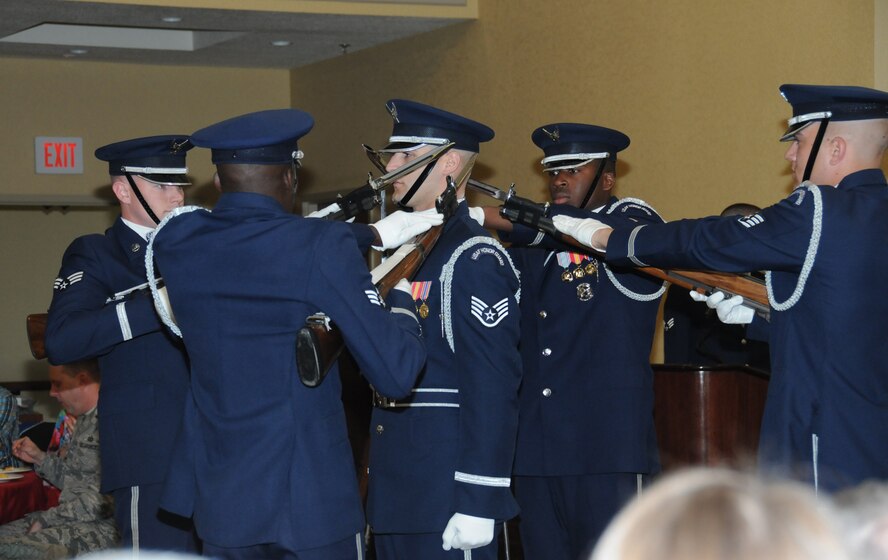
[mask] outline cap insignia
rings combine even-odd
[[[399,123],[399,121],[397,109],[394,103],[387,103],[386,107],[388,111],[395,123]]]
[[[544,133],[550,138],[553,143],[558,143],[560,139],[560,131],[558,127],[555,127],[553,131],[549,131],[544,128],[543,127],[542,132]]]

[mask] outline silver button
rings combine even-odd
[[[539,313],[539,317],[543,319],[544,319],[547,317],[547,313],[545,310],[541,310]]]
[[[377,424],[376,429],[377,434],[381,434],[384,432],[384,428],[382,425],[378,425]]]
[[[545,348],[542,352],[542,355],[545,356],[550,356],[552,352],[553,351],[549,348]]]
[[[550,388],[545,388],[544,390],[543,388],[542,394],[544,397],[548,397],[551,396],[552,392]]]
[[[136,243],[133,243],[131,246],[131,251],[134,253],[139,252],[141,248],[140,244]]]

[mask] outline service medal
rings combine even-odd
[[[411,289],[417,312],[422,319],[426,319],[429,315],[430,311],[426,300],[428,299],[432,285],[432,281],[411,282]]]
[[[579,279],[584,277],[586,275],[586,271],[581,267],[577,267],[573,272],[575,278]]]
[[[596,274],[597,272],[597,265],[593,261],[589,261],[585,266],[585,270],[586,274],[591,275]]]
[[[568,270],[564,270],[561,275],[561,279],[565,282],[569,282],[573,281],[574,277],[573,273],[572,272]]]
[[[587,301],[591,300],[594,294],[592,288],[590,284],[585,282],[577,285],[577,296],[580,301]]]

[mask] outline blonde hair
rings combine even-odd
[[[767,483],[751,475],[728,470],[698,468],[665,477],[639,498],[630,503],[615,519],[604,533],[593,553],[591,560],[762,560],[769,559],[792,560],[844,560],[849,558],[830,516],[808,488],[789,482]]]

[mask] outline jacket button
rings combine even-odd
[[[553,351],[549,348],[545,348],[542,352],[542,355],[545,356],[550,356],[552,352]]]
[[[544,397],[548,397],[551,396],[552,392],[550,388],[545,388],[544,390],[543,388],[542,394]]]
[[[544,319],[547,317],[547,313],[545,310],[541,310],[539,313],[539,317],[543,319]]]
[[[378,425],[377,424],[376,429],[377,434],[381,434],[384,432],[384,428],[382,425]]]

